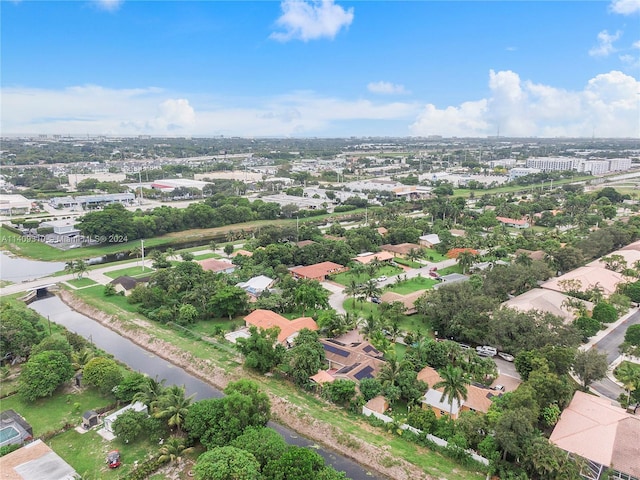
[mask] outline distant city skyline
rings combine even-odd
[[[117,135],[284,137],[416,136],[471,137],[640,137],[640,0],[530,2],[464,1],[193,1],[83,0],[59,2],[1,1],[1,134]]]

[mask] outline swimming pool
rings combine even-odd
[[[0,429],[0,446],[10,443],[10,439],[11,440],[20,435],[20,433],[17,429],[12,426],[8,426]]]

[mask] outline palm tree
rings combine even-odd
[[[88,268],[87,263],[83,260],[77,260],[75,263],[75,267],[74,269],[77,275],[77,278],[80,278],[87,272]]]
[[[167,259],[175,259],[175,249],[170,247],[168,248],[167,248],[165,252]]]
[[[345,286],[344,292],[347,296],[351,296],[353,299],[353,308],[355,308],[356,302],[356,297],[360,292],[361,291],[360,284],[357,283],[355,279],[351,278],[349,285]]]
[[[87,348],[83,348],[83,349],[77,352],[72,352],[72,362],[73,368],[77,371],[82,370],[87,363],[95,356],[92,350]]]
[[[139,266],[139,258],[140,258],[142,254],[142,250],[141,246],[135,246],[129,250],[129,256],[135,256],[137,260],[136,265],[137,266]]]
[[[458,265],[460,266],[463,274],[472,266],[475,261],[477,256],[470,251],[466,250],[458,254],[457,261]]]
[[[65,265],[64,271],[69,273],[71,274],[75,273],[75,261],[71,260],[69,261],[67,261]]]
[[[154,411],[166,388],[164,385],[166,381],[165,378],[159,381],[157,376],[156,378],[147,377],[142,389],[134,395],[133,400],[134,402],[138,401],[145,404],[149,409],[150,413]]]
[[[182,462],[182,456],[191,452],[195,449],[192,447],[186,447],[184,440],[180,438],[171,437],[163,444],[159,450],[160,455],[158,460],[162,462],[175,462],[179,464]]]
[[[395,356],[391,356],[387,362],[383,365],[380,371],[378,378],[382,384],[386,384],[395,385],[397,378],[404,367],[403,363],[399,362]]]
[[[450,408],[450,418],[452,417],[453,405],[455,400],[459,405],[462,400],[467,400],[467,386],[470,382],[465,376],[463,372],[460,368],[447,365],[441,374],[443,380],[434,384],[432,388],[436,389],[443,388],[443,392],[440,401],[442,402],[448,397]]]
[[[640,388],[640,370],[636,368],[629,362],[624,362],[616,369],[615,373],[617,377],[623,384],[627,394],[627,397],[631,397],[630,396],[631,391],[637,389],[635,388]]]
[[[413,248],[411,249],[410,249],[406,256],[409,261],[414,262],[420,257],[420,253],[419,253],[418,249]]]
[[[157,405],[157,409],[154,415],[156,418],[165,419],[169,427],[178,429],[178,433],[182,433],[181,429],[187,415],[189,406],[194,398],[195,394],[188,397],[185,396],[185,388],[174,385],[165,390],[160,398]]]
[[[362,333],[366,338],[370,338],[373,333],[379,329],[379,323],[373,315],[369,315],[366,319],[362,327]]]
[[[367,282],[363,284],[363,288],[362,293],[363,293],[365,297],[370,297],[370,298],[379,296],[381,292],[380,288],[377,285],[376,281],[374,280],[368,280]]]

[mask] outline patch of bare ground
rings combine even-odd
[[[370,469],[395,480],[433,480],[437,478],[428,475],[420,468],[400,458],[394,457],[388,452],[388,447],[381,447],[370,444],[332,425],[319,421],[303,411],[303,409],[283,398],[270,394],[273,419],[302,435],[345,456]],[[142,319],[138,319],[134,322],[139,328],[131,328],[131,322],[123,322],[115,317],[85,303],[71,292],[62,290],[58,294],[62,301],[74,310],[87,316],[118,333],[143,348],[149,350],[149,345],[153,345],[153,353],[181,368],[200,379],[219,389],[224,389],[229,382],[248,376],[240,367],[232,373],[228,373],[208,361],[199,359],[167,342],[155,337],[143,329],[154,325]],[[363,421],[363,428],[371,427]]]

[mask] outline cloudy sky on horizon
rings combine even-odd
[[[481,137],[489,135],[539,137],[640,137],[640,0],[582,1],[302,1],[205,1],[76,0],[64,1],[2,0],[1,7],[0,134],[10,134],[261,136],[279,137],[416,136],[432,135]]]

